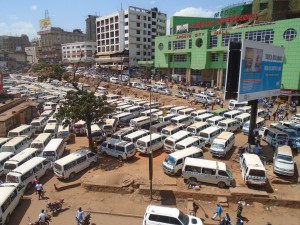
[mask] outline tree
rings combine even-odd
[[[93,92],[86,91],[82,90],[78,90],[74,91],[69,91],[65,97],[66,101],[63,106],[59,108],[58,112],[55,117],[62,121],[63,119],[68,118],[65,123],[65,125],[70,124],[75,121],[82,120],[86,121],[87,127],[87,134],[89,142],[89,148],[93,151],[93,145],[91,133],[91,125],[94,123],[99,123],[102,119],[105,114],[112,113],[115,109],[115,105],[107,102],[105,96],[101,97],[102,96],[95,96]]]
[[[52,71],[50,75],[51,80],[52,79],[56,79],[60,81],[62,80],[62,77],[63,79],[66,72],[66,70],[62,64],[53,64],[51,67]]]

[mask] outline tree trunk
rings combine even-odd
[[[96,152],[96,149],[94,149],[93,144],[91,132],[91,122],[87,120],[86,119],[87,129],[87,135],[89,144],[89,148],[92,152]]]

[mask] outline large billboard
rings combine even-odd
[[[253,100],[261,98],[273,96],[280,95],[281,82],[283,66],[284,58],[284,49],[281,47],[279,47],[268,44],[247,40],[242,41],[241,53],[240,72],[237,101],[246,101]]]
[[[40,27],[41,31],[44,31],[52,29],[51,28],[51,23],[50,18],[48,18],[40,20]]]

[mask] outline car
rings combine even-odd
[[[207,90],[206,95],[213,97],[217,96],[216,95],[214,91],[208,91]]]
[[[165,89],[160,89],[159,88],[158,93],[166,95],[171,95],[172,93],[169,89],[163,88]]]
[[[151,90],[153,92],[157,93],[159,89],[158,87],[154,86],[153,86]]]
[[[179,91],[176,95],[175,93],[175,96],[181,98],[186,99],[188,97],[188,93]]]

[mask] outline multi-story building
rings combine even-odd
[[[25,47],[29,47],[30,46],[30,42],[29,41],[28,36],[24,34],[19,37],[17,36],[0,36],[0,50],[3,50],[9,52],[25,52]]]
[[[78,42],[62,44],[61,46],[62,52],[62,62],[65,63],[70,62],[68,63],[81,62],[93,62],[94,60],[94,55],[95,55],[97,51],[97,47],[96,42],[93,42],[88,41],[84,42]]]
[[[99,17],[96,19],[97,47],[97,52],[98,52],[96,61],[100,64],[111,64],[120,62],[120,61],[128,63],[129,66],[137,66],[139,61],[154,60],[154,49],[155,37],[166,35],[166,14],[161,12],[156,7],[149,10],[131,6],[129,6],[128,9],[119,11],[106,16]],[[122,57],[109,57],[116,52],[123,52],[128,49],[129,54],[126,58]]]
[[[92,15],[88,15],[88,18],[86,20],[86,39],[87,41],[91,41],[96,42],[96,20],[97,16]]]
[[[26,57],[27,62],[31,64],[33,64],[38,63],[37,54],[36,56],[37,48],[36,46],[31,46],[33,47],[25,47]]]
[[[39,60],[40,61],[44,61],[52,63],[56,63],[61,61],[62,57],[61,46],[61,44],[74,42],[79,41],[85,41],[86,37],[86,34],[83,34],[81,30],[77,29],[73,30],[73,32],[68,32],[63,30],[63,29],[56,27],[52,27],[48,30],[44,30],[37,33],[40,35],[40,44],[38,48],[37,56]]]
[[[286,8],[282,8],[282,14],[274,13],[279,20],[274,20],[274,17],[268,18],[271,20],[260,22],[260,15],[265,16],[266,9],[271,10],[278,9],[277,2],[283,7],[280,1],[270,1],[272,0],[258,1],[255,0],[250,6],[243,4],[231,7],[226,7],[226,17],[206,19],[200,18],[198,22],[194,21],[190,22],[186,17],[175,17],[171,18],[171,28],[179,28],[174,30],[174,34],[169,36],[159,37],[155,38],[155,67],[159,68],[160,74],[190,82],[198,81],[207,82],[220,88],[225,85],[225,78],[226,74],[228,45],[230,41],[241,41],[245,39],[261,42],[284,47],[285,51],[285,58],[283,67],[282,82],[282,91],[291,95],[300,95],[300,68],[297,55],[298,55],[300,43],[300,18],[291,18],[300,12],[300,6],[291,8],[292,4],[285,4]],[[285,3],[294,2],[290,0]]]

